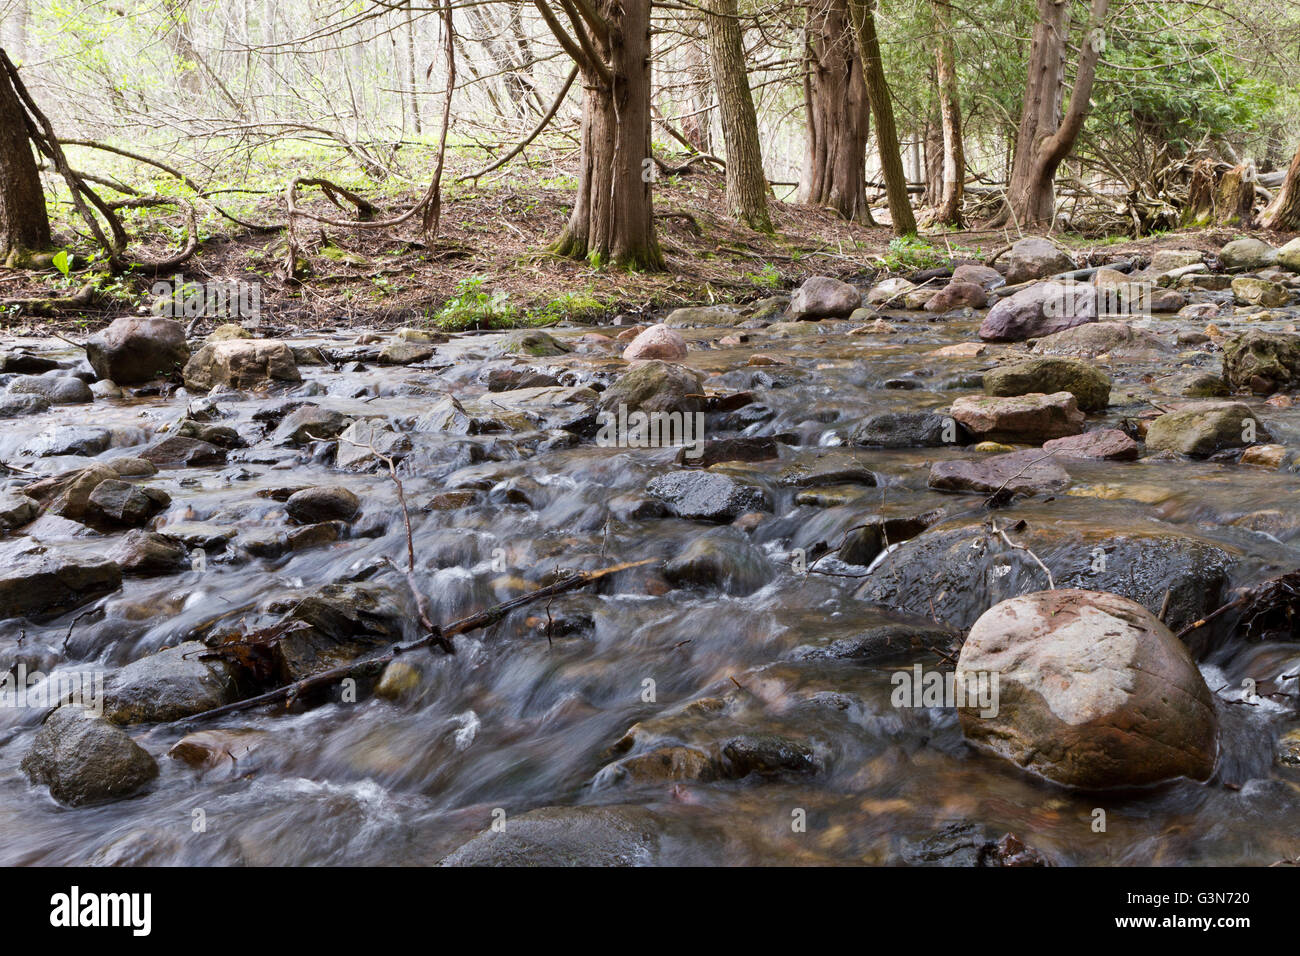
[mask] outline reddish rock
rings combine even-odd
[[[1120,429],[1101,429],[1049,441],[1042,446],[1044,451],[1050,451],[1061,457],[1121,461],[1135,461],[1139,456],[1139,445]]]
[[[951,417],[964,426],[979,440],[1006,441],[1042,441],[1081,433],[1085,415],[1079,410],[1074,395],[1062,390],[1051,394],[1033,393],[1011,397],[965,397],[957,399],[950,408]]]
[[[688,349],[685,341],[680,334],[661,323],[645,329],[627,346],[623,353],[623,358],[628,361],[655,359],[667,361],[676,361],[686,357]]]
[[[983,287],[973,283],[952,281],[928,300],[924,306],[926,311],[940,314],[963,308],[982,308],[987,302],[987,293]]]

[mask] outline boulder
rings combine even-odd
[[[1269,440],[1272,435],[1249,407],[1242,403],[1206,401],[1193,403],[1160,416],[1149,425],[1145,440],[1148,451],[1167,451],[1194,457],[1206,457],[1224,449],[1242,447]]]
[[[174,374],[188,363],[190,351],[186,343],[184,326],[173,318],[128,316],[116,319],[101,333],[88,339],[85,344],[86,355],[96,374],[117,384],[135,384]]]
[[[996,455],[980,459],[964,459],[940,461],[932,464],[929,479],[929,487],[941,491],[1003,496],[1046,494],[1061,491],[1069,485],[1069,474],[1042,452],[1037,449]]]
[[[137,660],[116,671],[106,683],[103,717],[112,723],[121,725],[172,721],[212,709],[237,699],[237,687],[230,664],[216,658],[206,645],[198,641],[188,641]]]
[[[1251,276],[1241,276],[1233,279],[1231,286],[1235,301],[1240,305],[1277,308],[1287,305],[1290,300],[1290,290],[1282,284]]]
[[[694,370],[657,360],[635,362],[601,397],[599,406],[602,411],[617,414],[620,406],[626,406],[627,411],[696,413],[704,410],[703,376]]]
[[[771,504],[762,489],[745,485],[726,475],[700,471],[674,471],[656,477],[647,484],[645,490],[648,495],[663,502],[679,517],[688,519],[721,522],[731,521],[745,513],[771,510]]]
[[[226,459],[225,449],[201,440],[177,435],[163,439],[150,446],[140,454],[141,458],[161,468],[199,467],[224,463]]]
[[[1114,359],[1137,360],[1157,357],[1171,350],[1156,336],[1121,322],[1093,322],[1045,336],[1032,343],[1031,348],[1037,354],[1087,358],[1108,355]]]
[[[295,409],[277,426],[271,438],[279,445],[298,446],[307,444],[314,440],[330,440],[339,436],[353,422],[352,418],[337,411],[310,404]]]
[[[436,350],[432,345],[418,342],[398,341],[390,341],[383,346],[376,360],[382,365],[410,365],[426,361],[434,356]]]
[[[91,403],[95,397],[87,384],[80,379],[66,374],[52,373],[47,375],[21,375],[9,382],[8,391],[11,396],[24,395],[38,396],[51,405],[78,404]]]
[[[111,444],[112,434],[108,429],[93,426],[73,425],[60,425],[43,430],[23,447],[21,453],[34,457],[77,456],[95,456],[106,450]]]
[[[381,421],[363,419],[352,423],[338,435],[338,443],[336,453],[336,466],[343,469],[358,469],[368,467],[378,462],[377,454],[397,460],[410,452],[412,446],[409,437],[396,431],[389,425]]]
[[[0,530],[8,531],[23,526],[36,518],[39,512],[39,508],[36,501],[20,493],[4,491],[0,493]]]
[[[1188,250],[1159,250],[1153,253],[1149,272],[1157,276],[1190,266],[1199,265],[1203,260],[1202,252],[1192,249]]]
[[[569,347],[545,331],[534,329],[512,331],[503,339],[499,346],[499,351],[504,354],[538,357],[556,356],[572,351]]]
[[[1128,509],[1098,509],[1097,502],[1060,499],[1052,504],[1052,520],[1036,520],[1031,514],[1021,529],[1006,519],[998,520],[999,534],[979,514],[936,525],[885,554],[856,595],[860,599],[966,628],[997,602],[1046,588],[1050,582],[1028,549],[1051,570],[1056,588],[1104,589],[1138,602],[1154,615],[1164,611],[1166,623],[1174,632],[1220,608],[1228,592],[1229,572],[1242,555],[1205,539],[1173,530],[1163,523],[1133,517]]]
[[[29,552],[6,562],[0,572],[0,620],[23,616],[33,618],[53,617],[79,607],[120,588],[122,581],[121,570],[116,563],[104,557],[55,552],[33,553]]]
[[[924,309],[929,312],[941,314],[963,308],[980,309],[987,304],[987,293],[983,286],[972,282],[959,282],[954,280],[950,282],[925,302]]]
[[[953,402],[950,415],[978,440],[1037,442],[1082,433],[1085,416],[1078,408],[1074,395],[1062,391],[1049,394],[1035,393],[1006,397],[962,397]]]
[[[934,447],[967,443],[970,434],[950,416],[926,412],[885,412],[872,415],[861,421],[854,429],[850,439],[852,443],[859,446],[893,448]]]
[[[1112,379],[1091,364],[1066,358],[1040,358],[996,368],[984,373],[983,382],[985,392],[991,396],[1009,397],[1035,393],[1050,394],[1065,391],[1075,396],[1079,409],[1085,411],[1102,411],[1108,406]]]
[[[18,393],[0,395],[0,419],[15,418],[42,413],[50,410],[51,402],[42,395]]]
[[[791,317],[797,320],[847,317],[862,305],[862,294],[857,288],[848,283],[827,276],[813,276],[808,278],[792,296],[789,308]]]
[[[645,329],[624,349],[622,356],[627,362],[644,359],[655,359],[667,361],[678,361],[686,357],[688,349],[685,341],[680,334],[663,324],[658,324]]]
[[[118,474],[112,467],[99,463],[94,463],[85,468],[77,469],[35,481],[22,489],[22,494],[36,501],[50,513],[73,520],[79,520],[85,515],[91,494],[101,481],[119,478]]]
[[[354,659],[403,637],[403,621],[413,619],[415,608],[399,601],[393,590],[381,584],[328,584],[293,603],[282,622],[290,625],[275,644],[274,661],[282,679],[288,681],[298,680]]]
[[[99,483],[90,494],[85,515],[87,521],[116,526],[141,526],[168,507],[171,501],[170,495],[160,489],[119,480],[108,479]]]
[[[125,574],[153,575],[168,574],[187,568],[190,564],[189,552],[184,545],[162,534],[140,530],[132,530],[126,535],[113,551],[111,556]]]
[[[1276,264],[1293,272],[1300,272],[1300,236],[1291,240],[1277,250]]]
[[[979,338],[988,341],[1018,341],[1047,335],[1097,321],[1097,292],[1095,287],[1088,283],[1043,282],[1033,285],[995,303],[989,311],[979,329]]]
[[[1185,646],[1145,607],[1119,595],[1088,590],[1062,589],[1034,592],[999,603],[976,620],[960,652],[955,682],[968,688],[982,675],[998,675],[995,714],[969,703],[957,710],[966,739],[1033,773],[1063,785],[1090,790],[1143,786],[1177,778],[1208,779],[1215,769],[1218,750],[1218,725],[1211,693]]]
[[[746,316],[735,306],[720,305],[719,306],[690,307],[675,309],[665,319],[663,324],[670,329],[701,327],[734,327],[746,321]]]
[[[355,518],[360,508],[360,499],[346,487],[336,485],[307,488],[293,494],[286,500],[285,507],[290,517],[299,523],[306,524],[338,520],[350,521]]]
[[[1006,278],[994,268],[978,264],[962,264],[955,269],[949,284],[962,284],[969,283],[978,285],[988,293],[1006,284]]]
[[[1136,461],[1139,456],[1139,447],[1136,441],[1119,429],[1108,428],[1089,431],[1079,435],[1046,441],[1042,447],[1044,452],[1051,452],[1059,458],[1093,459],[1115,461]]]
[[[1248,389],[1257,394],[1271,394],[1276,391],[1290,391],[1300,388],[1300,334],[1251,330],[1227,343],[1224,348],[1224,378],[1230,387],[1236,389]]]
[[[884,280],[872,287],[867,293],[864,299],[865,305],[874,306],[897,307],[908,293],[915,289],[916,285],[908,280],[900,277],[895,277]]]
[[[122,799],[139,791],[158,776],[158,767],[154,759],[119,728],[81,708],[66,706],[56,709],[46,718],[21,764],[23,770],[33,782],[47,787],[54,798],[67,805],[76,807]]]
[[[282,342],[251,339],[229,339],[206,344],[189,360],[183,371],[184,385],[192,391],[207,391],[219,384],[238,389],[262,388],[276,383],[298,383],[302,381],[291,349]]]
[[[544,867],[581,867],[646,866],[658,862],[664,826],[656,815],[641,806],[550,807],[534,810],[511,819],[503,832],[484,832],[442,859],[439,866]]]
[[[1267,243],[1256,238],[1249,237],[1232,241],[1223,246],[1218,255],[1225,269],[1259,269],[1271,264],[1276,259],[1277,251]]]
[[[1005,277],[1008,285],[1015,285],[1035,279],[1044,278],[1077,269],[1074,260],[1049,240],[1039,237],[1027,237],[1014,243],[1006,256],[1007,269]]]

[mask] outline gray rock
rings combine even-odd
[[[1258,394],[1270,394],[1278,390],[1294,390],[1300,387],[1300,334],[1251,330],[1227,343],[1224,350],[1224,378],[1230,387],[1250,390]]]
[[[66,706],[58,708],[49,715],[35,737],[31,748],[23,758],[21,767],[33,782],[46,786],[55,799],[74,807],[122,799],[140,791],[158,775],[158,767],[154,759],[119,728],[79,708]]]
[[[178,541],[158,533],[139,530],[133,530],[128,533],[113,551],[111,556],[125,574],[153,575],[173,573],[188,567],[190,563],[189,553],[186,547]]]
[[[678,586],[715,588],[732,595],[743,596],[752,593],[765,585],[771,579],[772,571],[764,554],[741,533],[728,528],[708,532],[695,538],[664,565],[664,576]]]
[[[1043,451],[1030,450],[996,455],[979,459],[964,459],[935,462],[931,467],[928,487],[942,491],[1005,496],[1044,494],[1061,491],[1069,485],[1069,475],[1060,465],[1045,457]]]
[[[0,568],[0,619],[23,616],[34,618],[52,617],[81,606],[118,589],[122,580],[120,569],[116,563],[103,557],[48,552],[26,554]]]
[[[1234,269],[1258,269],[1274,263],[1278,251],[1264,241],[1254,238],[1248,237],[1228,242],[1220,251],[1219,257],[1225,268]]]
[[[71,456],[92,456],[100,454],[111,445],[112,434],[108,429],[90,426],[74,425],[61,425],[46,429],[37,434],[22,450],[22,454],[38,457]]]
[[[792,295],[789,310],[792,318],[797,320],[846,317],[862,305],[862,294],[857,288],[845,282],[826,276],[812,276],[805,280],[798,290]]]
[[[10,395],[33,395],[43,398],[52,405],[91,403],[94,397],[88,385],[80,379],[67,375],[52,374],[37,376],[24,375],[12,380],[7,388]]]
[[[1086,411],[1101,411],[1108,406],[1112,379],[1092,364],[1065,358],[1039,358],[994,368],[984,373],[983,386],[986,394],[993,396],[1018,396],[1030,393],[1050,394],[1065,391],[1075,396],[1079,409]]]
[[[504,832],[484,832],[439,861],[441,866],[563,866],[578,867],[647,866],[658,862],[664,826],[655,814],[639,806],[602,806],[598,807],[550,807],[532,811],[510,820]]]
[[[20,393],[0,395],[0,419],[14,418],[43,413],[49,410],[51,406],[50,400],[39,394],[26,394]]]
[[[696,413],[703,410],[703,375],[691,369],[657,360],[648,360],[635,363],[600,397],[599,409],[616,415],[620,406],[626,406],[627,411]]]
[[[346,487],[334,485],[309,488],[297,492],[288,498],[285,507],[289,516],[299,523],[306,524],[336,520],[350,521],[355,518],[360,508],[360,499]]]
[[[203,440],[176,435],[162,440],[153,444],[140,454],[141,458],[161,468],[199,467],[224,463],[226,459],[226,450]]]
[[[1009,286],[1074,270],[1077,266],[1073,260],[1050,241],[1040,237],[1027,237],[1016,242],[1006,256],[1007,269],[1005,278]]]
[[[171,501],[170,496],[160,489],[119,480],[109,479],[99,483],[89,497],[86,518],[91,521],[98,520],[112,525],[133,526],[142,525],[169,506]]]
[[[182,369],[190,357],[183,324],[172,318],[128,316],[116,319],[101,334],[91,337],[85,344],[87,358],[98,376],[118,384],[134,384],[173,374]]]
[[[1086,283],[1041,282],[996,302],[989,311],[979,329],[979,337],[987,341],[1016,341],[1045,336],[1097,321],[1097,290],[1093,285]]]
[[[731,521],[745,513],[771,510],[771,504],[761,489],[742,484],[725,475],[698,471],[677,471],[661,475],[651,480],[645,488],[647,494],[666,503],[678,517],[717,522]]]
[[[212,709],[237,699],[237,685],[230,665],[214,656],[207,646],[198,641],[188,641],[134,661],[114,673],[107,683],[104,704],[104,717],[112,723],[121,725],[172,721]]]
[[[1242,447],[1271,440],[1271,433],[1250,408],[1241,402],[1198,402],[1160,416],[1149,425],[1145,441],[1149,451],[1168,451],[1194,457],[1205,457],[1224,449]]]

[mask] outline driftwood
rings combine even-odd
[[[1300,569],[1295,569],[1248,588],[1238,589],[1234,598],[1206,616],[1184,627],[1176,636],[1181,639],[1234,611],[1241,612],[1233,628],[1247,638],[1265,639],[1268,635],[1283,634],[1285,640],[1300,637]]]
[[[383,667],[403,654],[434,646],[445,646],[454,636],[489,626],[505,618],[511,611],[538,601],[580,588],[611,574],[652,563],[656,559],[646,559],[641,561],[629,562],[593,571],[575,572],[557,581],[490,607],[440,628],[435,626],[431,632],[415,640],[393,646],[385,653],[361,659],[323,671],[271,691],[174,721],[180,723],[207,719],[281,701],[288,705],[309,691],[334,684],[346,679],[379,675]]]

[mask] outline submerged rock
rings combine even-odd
[[[136,793],[158,776],[158,766],[154,759],[119,728],[81,708],[64,706],[56,709],[48,716],[35,737],[31,748],[22,759],[22,769],[33,782],[46,786],[57,801],[76,807],[120,799]]]
[[[664,826],[657,815],[641,807],[640,806],[551,807],[534,810],[511,819],[503,831],[482,833],[439,861],[441,866],[558,866],[591,867],[654,865],[659,858]]]
[[[670,582],[683,586],[699,586],[718,589],[728,594],[741,596],[749,594],[764,586],[771,579],[772,573],[765,555],[742,534],[731,529],[720,529],[698,536],[664,565],[664,575]]]
[[[646,486],[646,493],[668,505],[676,516],[689,519],[722,522],[730,521],[750,511],[771,511],[771,505],[766,495],[761,489],[743,484],[725,475],[698,471],[676,471],[655,477]]]
[[[1057,355],[1086,358],[1108,355],[1113,359],[1139,359],[1156,358],[1171,350],[1157,336],[1121,322],[1092,322],[1045,336],[1032,343],[1033,352],[1044,355]]]
[[[1143,606],[1118,595],[1085,590],[1067,589],[1032,593],[997,604],[975,621],[960,654],[955,677],[959,683],[983,673],[998,675],[995,715],[972,706],[958,708],[965,737],[1026,769],[1060,784],[1086,789],[1142,786],[1184,776],[1203,781],[1213,773],[1217,758],[1218,727],[1211,695],[1185,646]]]
[[[229,665],[216,657],[207,646],[198,641],[189,641],[136,660],[114,673],[108,682],[105,694],[104,718],[116,724],[167,722],[204,712],[235,700],[237,689],[233,673]]]

